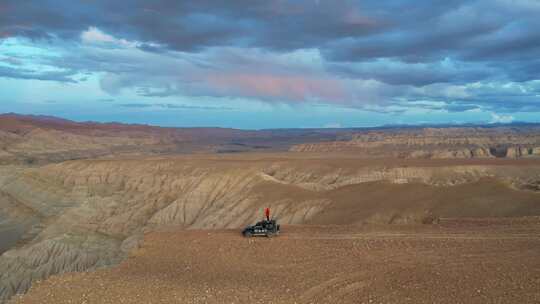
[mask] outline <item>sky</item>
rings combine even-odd
[[[247,129],[278,128],[364,127],[394,124],[435,124],[540,122],[540,0],[399,1],[307,0],[274,1],[244,0],[217,1],[211,0],[105,1],[0,0],[0,112],[51,115],[82,121],[141,123],[176,127],[211,126]]]

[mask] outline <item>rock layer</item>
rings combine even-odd
[[[540,155],[540,130],[536,128],[523,129],[503,128],[425,128],[423,129],[411,129],[407,130],[393,129],[358,133],[353,135],[351,140],[303,144],[291,146],[290,151],[297,152],[354,152],[364,156],[377,157],[377,156],[409,158],[457,159],[482,158],[501,157],[516,158]]]

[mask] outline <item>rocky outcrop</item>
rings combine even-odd
[[[359,133],[353,136],[352,141],[358,143],[363,143],[373,147],[383,145],[420,146],[483,146],[519,144],[528,145],[532,145],[540,142],[540,137],[539,130],[534,128],[529,129],[495,128],[424,128],[422,129],[391,129],[387,131],[378,131],[363,133]]]
[[[358,155],[369,157],[392,157],[415,158],[454,159],[479,158],[487,158],[497,156],[491,153],[492,148],[496,150],[504,149],[506,157],[512,158],[535,155],[533,148],[540,143],[540,131],[534,128],[521,130],[506,128],[426,128],[424,129],[416,129],[373,131],[354,134],[351,140],[302,144],[292,146],[289,151],[298,152],[353,152]]]
[[[405,158],[413,158],[436,159],[460,159],[483,158],[490,158],[494,157],[490,152],[488,148],[479,147],[477,148],[472,148],[450,149],[438,149],[430,151],[431,150],[416,150],[409,153]]]
[[[489,158],[494,157],[491,153],[489,149],[490,148],[481,147],[479,147],[475,149],[472,149],[472,157],[475,158]]]
[[[261,175],[268,180],[284,184],[291,185],[314,191],[326,191],[356,184],[382,181],[396,184],[411,183],[420,183],[432,186],[441,186],[446,187],[476,182],[484,178],[492,178],[511,183],[516,186],[530,184],[532,180],[540,181],[540,167],[523,168],[519,167],[507,167],[483,165],[470,165],[415,167],[399,167],[369,166],[353,170],[342,168],[307,169],[286,164],[275,164],[263,170]]]
[[[518,158],[536,155],[534,152],[534,148],[524,147],[509,147],[507,150],[506,157],[509,158]]]

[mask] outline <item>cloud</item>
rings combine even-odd
[[[0,66],[0,77],[12,78],[19,79],[33,79],[49,81],[56,81],[70,83],[75,83],[77,82],[71,78],[76,74],[72,71],[38,71],[29,69],[21,68],[15,68]]]
[[[112,43],[117,42],[117,39],[116,39],[112,36],[104,33],[95,27],[90,27],[89,29],[81,33],[81,38],[84,42],[89,43],[102,42],[100,43],[107,42]]]
[[[283,51],[317,48],[331,61],[360,61],[379,58],[391,58],[406,62],[434,62],[449,57],[471,61],[481,61],[487,59],[533,57],[540,45],[537,29],[540,23],[536,15],[540,12],[533,1],[476,0],[470,1],[416,1],[412,10],[410,3],[394,1],[354,0],[319,1],[306,0],[292,1],[250,1],[248,5],[243,1],[214,2],[210,0],[188,1],[165,0],[157,2],[133,1],[114,2],[99,0],[81,3],[74,1],[59,3],[51,0],[39,1],[21,1],[6,0],[0,20],[0,32],[7,36],[22,36],[34,39],[57,37],[95,42],[111,42],[118,37],[127,41],[140,41],[142,47],[151,50],[154,44],[178,51],[196,52],[211,47],[233,46]]]
[[[418,87],[439,83],[452,83],[456,84],[474,82],[498,77],[503,72],[498,69],[484,64],[473,65],[447,58],[439,62],[426,63],[405,62],[393,59],[380,59],[364,62],[332,62],[327,65],[329,70],[345,77],[364,79],[374,79],[392,85],[410,85]]]
[[[491,118],[490,123],[494,124],[495,123],[511,123],[513,120],[514,122],[514,117],[510,115],[505,115],[501,114],[491,113]]]
[[[164,0],[156,2],[138,1],[29,1],[4,0],[0,12],[0,37],[24,37],[33,45],[46,50],[55,49],[58,54],[53,56],[44,51],[39,54],[5,56],[0,59],[0,76],[19,79],[34,79],[46,81],[75,82],[81,75],[95,74],[102,90],[111,95],[119,95],[130,90],[141,96],[158,98],[176,96],[208,96],[221,98],[225,102],[231,99],[245,99],[276,103],[321,103],[394,112],[409,107],[419,107],[435,111],[460,112],[478,109],[497,112],[540,111],[540,96],[538,82],[540,42],[540,18],[540,7],[536,1],[519,0],[415,1],[414,5],[400,1],[351,0],[319,1],[304,0],[292,1],[182,1]]]
[[[101,44],[105,46],[114,47],[134,47],[138,46],[138,43],[130,41],[123,39],[118,39],[110,35],[103,32],[99,29],[95,27],[89,27],[89,29],[81,33],[81,39],[83,43],[92,44]],[[149,45],[146,45],[147,50]]]
[[[240,96],[244,97],[287,102],[299,101],[321,100],[337,102],[346,102],[354,97],[350,96],[349,88],[345,87],[346,83],[330,77],[326,78],[301,75],[279,75],[268,73],[241,73],[230,72],[219,74],[211,74],[207,75],[205,80],[208,91],[213,91],[209,94],[220,96]]]
[[[50,62],[51,65],[73,70],[84,68],[101,73],[100,86],[106,92],[112,95],[120,94],[127,89],[135,89],[138,95],[149,97],[188,96],[208,96],[230,98],[244,98],[260,100],[268,102],[296,103],[303,102],[328,102],[345,105],[357,105],[382,101],[393,90],[379,81],[368,79],[348,79],[329,73],[321,66],[313,65],[314,61],[322,60],[316,51],[302,51],[277,54],[257,49],[233,48],[212,48],[203,53],[195,54],[170,52],[166,54],[143,51],[136,47],[127,47],[122,49],[96,48],[92,47],[74,52]]]

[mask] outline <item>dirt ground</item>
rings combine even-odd
[[[27,295],[13,298],[13,303],[540,303],[540,217],[498,219],[442,219],[438,225],[384,226],[363,225],[357,226],[284,226],[280,237],[244,239],[237,230],[214,231],[169,229],[147,234],[143,245],[119,266],[93,272],[65,274],[35,284]]]

